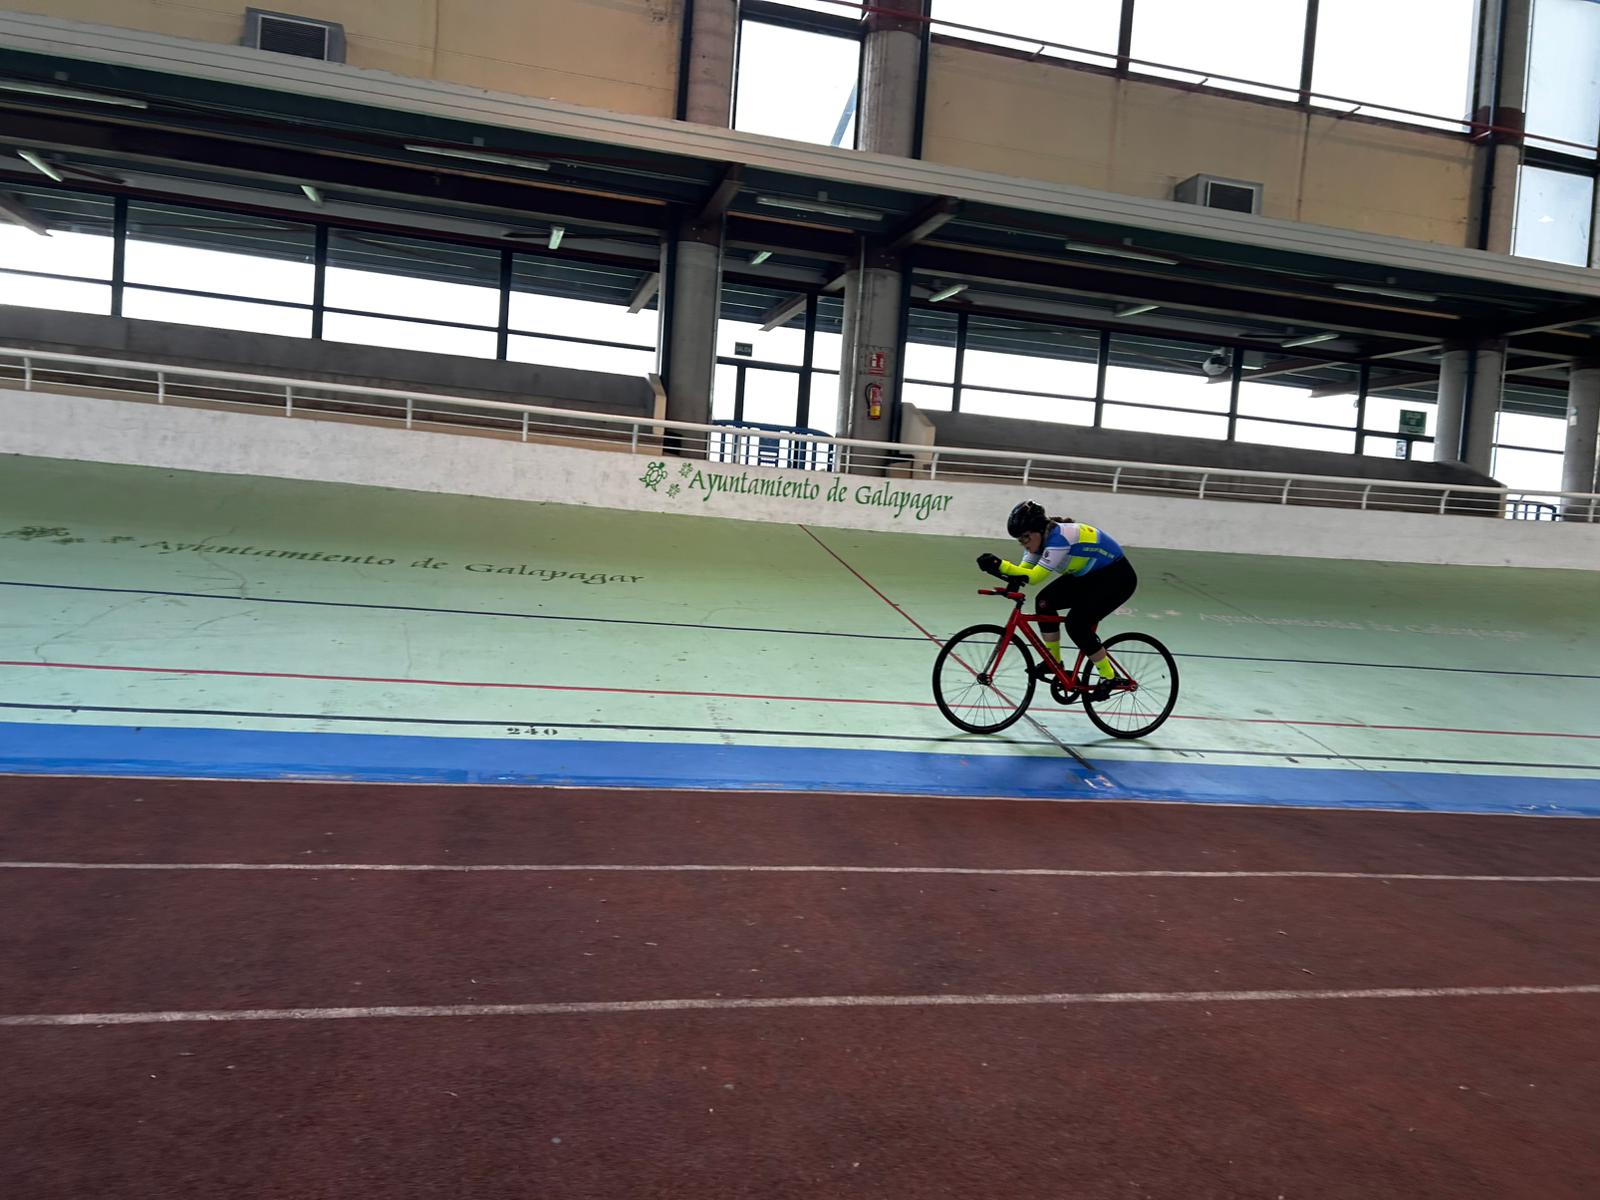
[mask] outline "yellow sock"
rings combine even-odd
[[[1057,662],[1061,661],[1060,648],[1060,644],[1059,640],[1045,640],[1044,644],[1051,657]]]
[[[1115,678],[1115,670],[1108,657],[1102,659],[1095,664],[1098,672],[1102,678],[1109,680]]]

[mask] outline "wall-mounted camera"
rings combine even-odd
[[[1225,375],[1231,370],[1232,362],[1230,351],[1224,348],[1218,348],[1210,353],[1201,364],[1201,370],[1206,376],[1215,377]]]

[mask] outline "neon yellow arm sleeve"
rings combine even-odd
[[[1042,565],[1026,566],[1012,563],[1003,559],[999,569],[1006,574],[1026,577],[1030,584],[1038,584],[1051,578],[1054,573]]]

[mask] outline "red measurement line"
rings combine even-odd
[[[934,707],[933,701],[919,702],[898,700],[738,693],[523,683],[510,682],[379,677],[285,672],[269,672],[180,667],[161,667],[45,662],[0,661],[0,667],[19,667],[257,678],[416,685],[473,688],[515,689],[679,697],[698,697],[747,700],[772,700],[912,707]]]
[[[934,702],[880,699],[607,687],[462,680],[449,680],[233,670],[209,668],[163,667],[0,660],[0,667],[79,670],[344,682],[613,694],[672,697],[693,697],[932,708]],[[1349,722],[1172,714],[1175,720],[1299,727],[1523,737],[1539,737],[1600,741],[1600,733],[1504,730]]]

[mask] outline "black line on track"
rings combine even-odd
[[[341,602],[288,598],[235,596],[195,592],[53,584],[0,580],[0,586],[186,598],[239,602],[254,604],[279,604],[449,615],[468,615],[551,621],[564,621],[610,625],[630,625],[734,632],[921,642],[923,638],[898,635],[877,635],[867,633],[717,625],[635,619],[623,619],[494,610],[480,610],[357,602]]]
[[[448,615],[469,615],[520,619],[786,635],[924,643],[924,636],[722,625],[523,612],[445,608],[365,602],[344,602],[274,597],[251,597],[181,591],[0,580],[0,587],[10,587],[118,594],[157,596],[249,603],[311,606]],[[1217,654],[1173,651],[1174,658],[1234,662],[1353,667],[1378,670],[1422,671],[1479,675],[1487,673],[1488,668]],[[1600,680],[1600,674],[1526,671],[1493,668],[1492,673],[1497,676],[1555,679]]]

